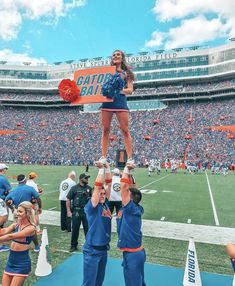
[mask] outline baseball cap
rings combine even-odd
[[[30,172],[28,175],[29,179],[33,179],[37,177],[38,175],[34,172]]]
[[[84,178],[89,178],[91,177],[87,174],[85,173],[81,173],[83,174],[80,174],[79,179],[80,180]]]
[[[112,171],[112,173],[120,175],[118,174],[120,174],[120,170],[118,168],[114,168]]]
[[[0,170],[8,169],[8,166],[6,164],[0,163]]]

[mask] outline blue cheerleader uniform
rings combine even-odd
[[[10,253],[8,259],[7,264],[5,268],[4,273],[11,276],[22,276],[27,277],[31,271],[31,261],[29,256],[29,252],[28,250],[22,251],[16,251],[10,250]]]
[[[117,219],[118,245],[117,245],[120,250],[123,251],[123,263],[122,263],[125,282],[125,286],[146,286],[144,279],[144,264],[146,260],[146,256],[144,248],[142,244],[141,221],[141,216],[143,215],[144,211],[143,207],[131,201],[119,211]]]
[[[117,111],[124,111],[128,112],[129,110],[128,106],[127,105],[127,100],[126,95],[120,93],[121,91],[127,84],[126,78],[123,80],[121,77],[120,73],[117,72],[111,79],[111,80],[105,83],[102,87],[103,96],[104,95],[108,97],[106,98],[112,98],[113,102],[103,102],[100,108],[101,110],[114,112]]]
[[[111,220],[112,216],[106,201],[103,205],[99,203],[96,207],[92,206],[91,200],[89,200],[84,209],[87,217],[89,227],[88,232],[86,236],[86,240],[83,247],[84,266],[83,273],[83,282],[82,286],[101,286],[103,283],[107,261],[107,252],[109,249],[109,245],[111,238]]]
[[[21,276],[25,277],[29,276],[29,275],[31,271],[31,261],[29,255],[29,250],[21,251],[16,251],[10,250],[10,252],[7,263],[5,268],[4,273],[11,276]],[[15,242],[22,244],[28,245],[32,242],[33,236],[29,236],[18,240],[12,240]],[[25,227],[21,230],[20,225],[17,225],[14,232],[17,232],[24,229]]]

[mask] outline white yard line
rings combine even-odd
[[[153,184],[154,183],[162,180],[170,175],[169,173],[168,175],[164,176],[163,177],[156,180],[148,184],[141,187],[140,190],[148,186]]]
[[[218,226],[220,225],[219,222],[216,209],[214,201],[212,192],[208,176],[206,170],[205,172],[207,181],[209,193],[210,195],[211,203],[213,211],[214,218],[215,222],[215,225]]]

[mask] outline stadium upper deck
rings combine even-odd
[[[211,97],[230,96],[235,94],[235,42],[232,41],[225,45],[212,48],[202,48],[197,46],[186,49],[175,49],[172,51],[159,50],[152,53],[143,52],[138,55],[127,54],[127,61],[133,68],[136,78],[134,87],[136,91],[128,100],[137,100],[140,96],[144,99],[171,99],[201,97]],[[38,93],[46,95],[50,101],[61,101],[58,96],[58,84],[62,78],[73,78],[74,70],[102,66],[110,64],[110,58],[97,57],[92,59],[81,59],[77,61],[70,60],[65,62],[58,62],[51,65],[40,64],[33,66],[29,63],[14,64],[0,61],[0,98],[2,102],[7,99],[12,100],[11,96],[5,99],[2,95],[4,92],[11,93],[37,94]],[[54,94],[54,99],[49,96]],[[39,100],[43,101],[42,96]]]

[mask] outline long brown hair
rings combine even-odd
[[[127,76],[127,80],[129,80],[134,81],[135,79],[134,73],[132,72],[131,68],[132,67],[127,64],[125,55],[123,51],[119,50],[114,50],[112,54],[113,54],[118,51],[119,52],[121,53],[122,57],[122,61],[121,66],[122,70],[126,72]],[[112,60],[111,61],[111,66],[115,65],[114,64]]]

